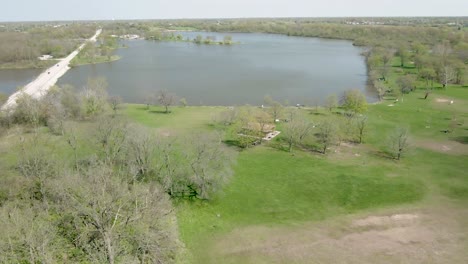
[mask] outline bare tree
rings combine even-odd
[[[189,171],[187,188],[191,191],[199,198],[204,199],[208,199],[223,186],[224,186],[232,175],[232,170],[231,168],[233,159],[232,154],[234,153],[223,146],[219,135],[213,134],[200,134],[187,137],[185,146],[191,146],[184,150],[185,158],[187,160]]]
[[[155,185],[135,183],[131,185],[114,176],[111,168],[102,164],[92,168],[84,174],[70,174],[56,187],[57,197],[62,201],[59,208],[69,223],[66,236],[72,237],[75,245],[86,253],[92,262],[103,262],[114,263],[126,260],[132,262],[138,259],[144,263],[159,263],[167,261],[174,250],[174,236],[168,218],[171,214],[171,207],[166,195]]]
[[[283,130],[283,136],[288,144],[288,151],[291,152],[293,148],[293,146],[297,145],[301,145],[305,139],[309,136],[313,127],[313,124],[303,116],[295,116],[292,120],[284,125]]]
[[[267,109],[273,119],[273,122],[276,122],[276,120],[280,119],[281,116],[284,110],[284,108],[281,103],[278,102],[274,100],[268,94],[264,99],[265,104],[268,106],[268,109]]]
[[[145,127],[133,125],[128,128],[128,135],[126,138],[126,155],[125,162],[132,177],[132,181],[143,180],[148,177],[155,169],[155,164],[153,164],[156,153],[156,143],[155,136],[150,133]]]
[[[335,142],[336,135],[337,129],[335,125],[332,121],[327,119],[318,125],[319,132],[317,135],[319,144],[321,145],[321,152],[326,155],[327,148],[332,144]]]
[[[395,159],[399,160],[402,156],[407,150],[409,146],[408,139],[408,129],[404,128],[398,128],[390,135],[389,139],[390,149],[392,154],[393,154]]]
[[[45,210],[48,210],[49,206],[48,201],[47,186],[47,182],[57,174],[57,165],[51,157],[51,153],[46,153],[40,144],[40,139],[36,134],[30,142],[22,139],[21,148],[21,155],[17,165],[20,172],[23,176],[29,179],[34,183],[34,188],[38,191],[33,193],[33,199],[42,201]]]
[[[58,239],[56,227],[48,220],[50,219],[46,211],[32,206],[19,206],[13,203],[9,203],[0,207],[0,263],[56,263],[60,261],[56,257],[58,253],[58,249],[53,245],[58,243]]]
[[[368,120],[367,116],[360,116],[355,118],[355,123],[358,134],[358,142],[361,143],[363,142],[364,135],[367,127]]]
[[[162,90],[158,92],[158,96],[157,97],[158,101],[161,105],[165,107],[165,113],[169,113],[169,107],[173,105],[176,101],[176,97],[175,95],[170,93],[166,90]]]
[[[109,104],[111,108],[113,111],[113,115],[115,116],[120,108],[122,104],[122,98],[119,96],[111,96],[109,99]]]
[[[446,66],[441,65],[438,69],[438,74],[439,80],[443,87],[443,88],[447,88],[445,87],[456,78],[456,76],[455,72],[451,66],[449,65],[444,65]]]
[[[181,142],[170,139],[162,140],[159,145],[159,159],[158,172],[160,181],[165,190],[173,197],[180,197],[208,199],[222,187],[228,180],[232,174],[232,165],[234,152],[231,151],[223,145],[219,136],[215,134],[195,134],[189,136]]]
[[[126,121],[116,118],[102,117],[97,121],[97,126],[94,133],[94,139],[98,148],[98,152],[106,164],[113,164],[117,161],[123,157],[124,153],[123,151],[124,149],[128,131],[127,128],[128,124]]]
[[[85,113],[89,116],[95,116],[105,110],[104,106],[105,106],[108,99],[107,89],[108,85],[106,78],[97,78],[95,79],[89,79],[87,85],[83,91],[82,90],[82,95],[83,105]]]
[[[335,108],[338,107],[338,102],[337,98],[335,94],[331,94],[333,95],[329,95],[326,100],[326,106],[330,112]]]

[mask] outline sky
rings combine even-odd
[[[384,16],[468,16],[468,0],[334,0],[1,0],[0,15],[0,21],[49,21],[74,20],[151,19],[196,18],[234,18],[257,17],[337,17]]]

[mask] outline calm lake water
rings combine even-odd
[[[26,85],[33,80],[40,74],[42,70],[38,69],[21,69],[19,70],[0,70],[0,92],[9,95],[17,91],[18,88]]]
[[[141,102],[159,90],[165,89],[188,101],[189,105],[225,105],[262,104],[264,96],[268,94],[282,102],[287,101],[292,104],[309,104],[322,103],[328,95],[334,93],[339,95],[346,89],[356,88],[366,92],[370,101],[375,97],[372,92],[366,90],[367,75],[364,59],[360,54],[362,50],[354,46],[348,41],[296,37],[268,34],[258,34],[230,33],[234,40],[242,43],[230,46],[214,45],[199,45],[181,42],[158,42],[139,40],[122,42],[129,48],[118,49],[115,53],[123,58],[119,61],[101,64],[80,66],[72,69],[59,80],[59,84],[71,84],[77,88],[82,88],[90,77],[104,77],[108,79],[110,95],[119,95],[127,102]],[[222,33],[192,32],[183,32],[185,37],[193,38],[198,34],[205,36],[212,36],[221,41],[226,34]],[[3,78],[0,78],[0,90],[5,91]],[[30,76],[25,73],[25,78],[29,80]]]

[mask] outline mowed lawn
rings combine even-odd
[[[233,231],[254,226],[273,227],[282,226],[299,227],[308,223],[331,219],[356,213],[360,214],[388,208],[404,208],[410,206],[430,207],[432,203],[454,202],[464,208],[468,198],[468,153],[467,149],[468,125],[468,88],[450,87],[446,90],[433,91],[427,100],[421,99],[425,91],[419,91],[404,96],[402,101],[395,103],[393,99],[368,107],[369,124],[364,144],[345,147],[333,147],[327,156],[297,149],[290,153],[265,145],[241,151],[234,167],[234,175],[228,185],[210,201],[176,201],[181,238],[188,250],[188,262],[203,263],[234,263],[246,261],[242,255],[231,256],[231,260],[225,259],[221,253],[217,254],[218,243]],[[227,108],[223,107],[201,107],[173,108],[172,114],[163,114],[159,108],[146,109],[140,105],[129,105],[125,111],[132,119],[147,126],[179,134],[197,130],[211,130],[214,116]],[[407,127],[410,131],[410,148],[401,161],[392,160],[385,154],[388,144],[388,135],[397,127]],[[333,114],[321,109],[321,114],[310,114],[311,121],[318,121]],[[455,149],[444,149],[445,144]],[[425,143],[432,143],[431,147],[426,147]],[[450,128],[452,133],[443,133]],[[302,110],[308,113],[314,110]]]
[[[170,108],[170,113],[165,113],[164,107],[152,106],[148,108],[144,105],[132,104],[126,104],[124,110],[121,111],[133,120],[146,126],[154,128],[171,130],[169,131],[180,133],[188,133],[191,131],[210,129],[210,125],[215,117],[221,112],[227,109],[227,107],[204,106],[190,107],[192,106],[180,107],[175,106]]]

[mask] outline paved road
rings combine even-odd
[[[57,80],[61,77],[70,69],[69,64],[73,58],[77,56],[82,49],[83,49],[87,42],[95,42],[102,31],[101,29],[98,29],[93,37],[87,40],[74,51],[69,55],[66,58],[62,59],[54,65],[46,70],[42,73],[33,81],[27,85],[19,91],[11,95],[6,103],[2,106],[2,110],[10,109],[16,106],[16,101],[19,96],[23,93],[27,94],[37,99],[45,95],[50,88],[56,84]]]

